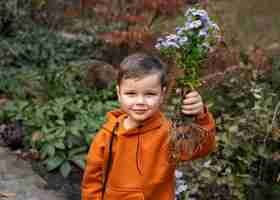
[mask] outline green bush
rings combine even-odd
[[[0,110],[0,122],[7,122],[19,119],[23,121],[25,132],[25,148],[35,150],[49,171],[59,169],[63,176],[68,176],[74,166],[84,168],[84,158],[89,146],[91,138],[99,128],[104,119],[106,112],[116,107],[117,103],[114,91],[114,87],[107,90],[89,88],[81,83],[87,75],[89,64],[95,58],[98,50],[102,45],[94,36],[83,39],[66,39],[59,33],[51,32],[45,28],[37,25],[30,25],[28,28],[19,30],[13,36],[0,35],[0,94],[6,96],[9,100],[7,104]]]
[[[1,121],[7,120],[14,120],[19,119],[23,120],[25,129],[25,146],[38,151],[42,160],[43,160],[46,165],[48,171],[50,171],[58,168],[64,176],[68,176],[72,168],[72,163],[82,168],[84,167],[84,159],[93,136],[97,131],[104,120],[106,112],[117,106],[117,102],[113,100],[104,102],[98,100],[86,95],[77,95],[75,96],[68,96],[55,98],[44,103],[40,103],[24,100],[19,100],[9,101],[5,107],[0,112]]]
[[[101,47],[102,43],[97,40],[94,36],[81,38],[77,37],[76,39],[67,39],[63,37],[62,33],[51,32],[46,28],[36,25],[34,25],[25,30],[21,30],[17,31],[13,37],[7,37],[0,35],[0,68],[7,67],[34,67],[45,68],[51,65],[64,65],[73,62],[83,60],[96,59],[97,49]]]
[[[85,77],[88,69],[88,65],[81,65],[73,64],[65,66],[55,66],[51,65],[43,69],[34,67],[10,70],[10,74],[2,73],[3,81],[0,82],[0,89],[4,94],[8,95],[11,99],[0,112],[0,121],[4,122],[8,121],[23,120],[25,131],[25,148],[34,150],[38,152],[48,171],[59,169],[63,176],[68,176],[74,165],[84,168],[84,159],[93,136],[97,131],[104,120],[106,112],[118,106],[116,99],[115,86],[106,90],[83,87],[82,81]]]
[[[7,1],[1,1],[0,4],[0,34],[3,36],[12,36],[16,30],[25,26],[27,21],[31,20],[30,19],[31,4],[31,0],[20,0],[22,1],[14,0],[11,0]]]
[[[280,78],[279,80],[280,74],[280,56],[278,57],[274,57],[272,60],[272,71],[271,76],[272,86],[276,91],[280,91]]]

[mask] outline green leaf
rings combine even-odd
[[[42,155],[40,155],[42,159],[45,159],[48,154],[48,146],[46,143],[45,146],[44,144],[40,150],[40,154]]]
[[[80,135],[80,131],[79,133],[80,128],[76,126],[72,126],[71,128],[70,126],[70,132],[74,135],[79,137]]]
[[[55,121],[57,122],[56,123],[60,125],[65,126],[65,124],[66,124],[64,120],[59,119]]]
[[[57,129],[54,135],[59,138],[63,138],[62,139],[66,136],[66,131],[64,127],[61,127],[57,128]]]
[[[49,134],[55,131],[56,129],[56,127],[47,128],[45,125],[43,125],[42,130],[43,133],[48,134]]]
[[[66,178],[67,177],[68,177],[72,169],[72,168],[69,162],[67,161],[65,161],[60,167],[60,172],[62,175],[62,176]]]
[[[91,144],[94,137],[94,134],[86,134],[85,137],[85,141],[87,145],[90,145]]]
[[[55,142],[54,146],[59,149],[64,150],[66,148],[62,140],[57,140],[59,141]]]
[[[69,136],[71,137],[67,137],[66,142],[66,144],[68,148],[72,148],[74,143],[73,141],[73,137]]]
[[[86,164],[85,160],[85,156],[87,156],[85,154],[81,156],[80,155],[75,157],[72,159],[70,160],[82,169],[85,169]]]
[[[211,176],[210,171],[206,169],[202,170],[203,171],[199,174],[203,177],[206,178],[210,178]]]
[[[63,163],[65,159],[61,157],[57,156],[50,158],[46,160],[46,163],[47,171],[51,171],[57,168]]]
[[[280,185],[278,184],[273,184],[271,187],[271,192],[274,196],[275,194],[275,198],[276,196],[280,197]]]
[[[25,101],[20,101],[18,105],[19,106],[19,110],[22,111],[24,108],[25,110],[25,107],[29,105],[29,102]]]
[[[264,145],[259,145],[257,149],[258,154],[264,158],[268,158],[269,156]]]
[[[48,155],[51,157],[55,155],[55,147],[53,145],[49,144],[47,147],[48,151]]]
[[[43,145],[40,151],[41,153],[42,160],[43,159],[47,157],[45,156],[49,156],[51,157],[55,155],[55,147],[52,145],[48,143],[47,143]]]
[[[235,125],[230,126],[228,129],[230,133],[237,133],[239,129],[238,125],[234,124]]]
[[[82,152],[87,152],[87,147],[85,146],[77,148],[76,148],[69,151],[69,155],[68,153],[70,159],[77,154],[84,153]]]
[[[97,115],[99,115],[103,114],[104,105],[103,102],[99,101],[97,103],[96,101],[93,112]]]
[[[56,135],[54,134],[46,134],[46,138],[45,136],[46,141],[50,142],[51,141],[55,140],[56,139]]]

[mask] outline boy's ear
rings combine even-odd
[[[165,85],[162,90],[163,90],[163,95],[166,95],[167,91],[167,87]]]
[[[117,92],[118,100],[120,100],[120,89],[118,84],[116,87]]]
[[[162,89],[162,93],[160,103],[163,103],[164,101],[165,95],[166,97],[167,87],[163,87]]]

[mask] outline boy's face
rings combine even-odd
[[[135,125],[137,125],[143,121],[151,117],[160,109],[160,105],[163,99],[165,90],[162,86],[160,82],[160,75],[157,73],[149,75],[139,79],[135,79],[131,78],[123,80],[121,82],[117,88],[121,109],[127,113],[129,121]]]

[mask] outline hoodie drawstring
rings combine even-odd
[[[115,135],[115,133],[119,126],[119,125],[118,121],[113,128],[112,133],[112,135],[110,139],[109,148],[109,154],[106,168],[105,175],[102,188],[102,199],[104,199],[105,189],[106,191],[106,186],[108,178],[109,173],[112,163],[112,148]]]

